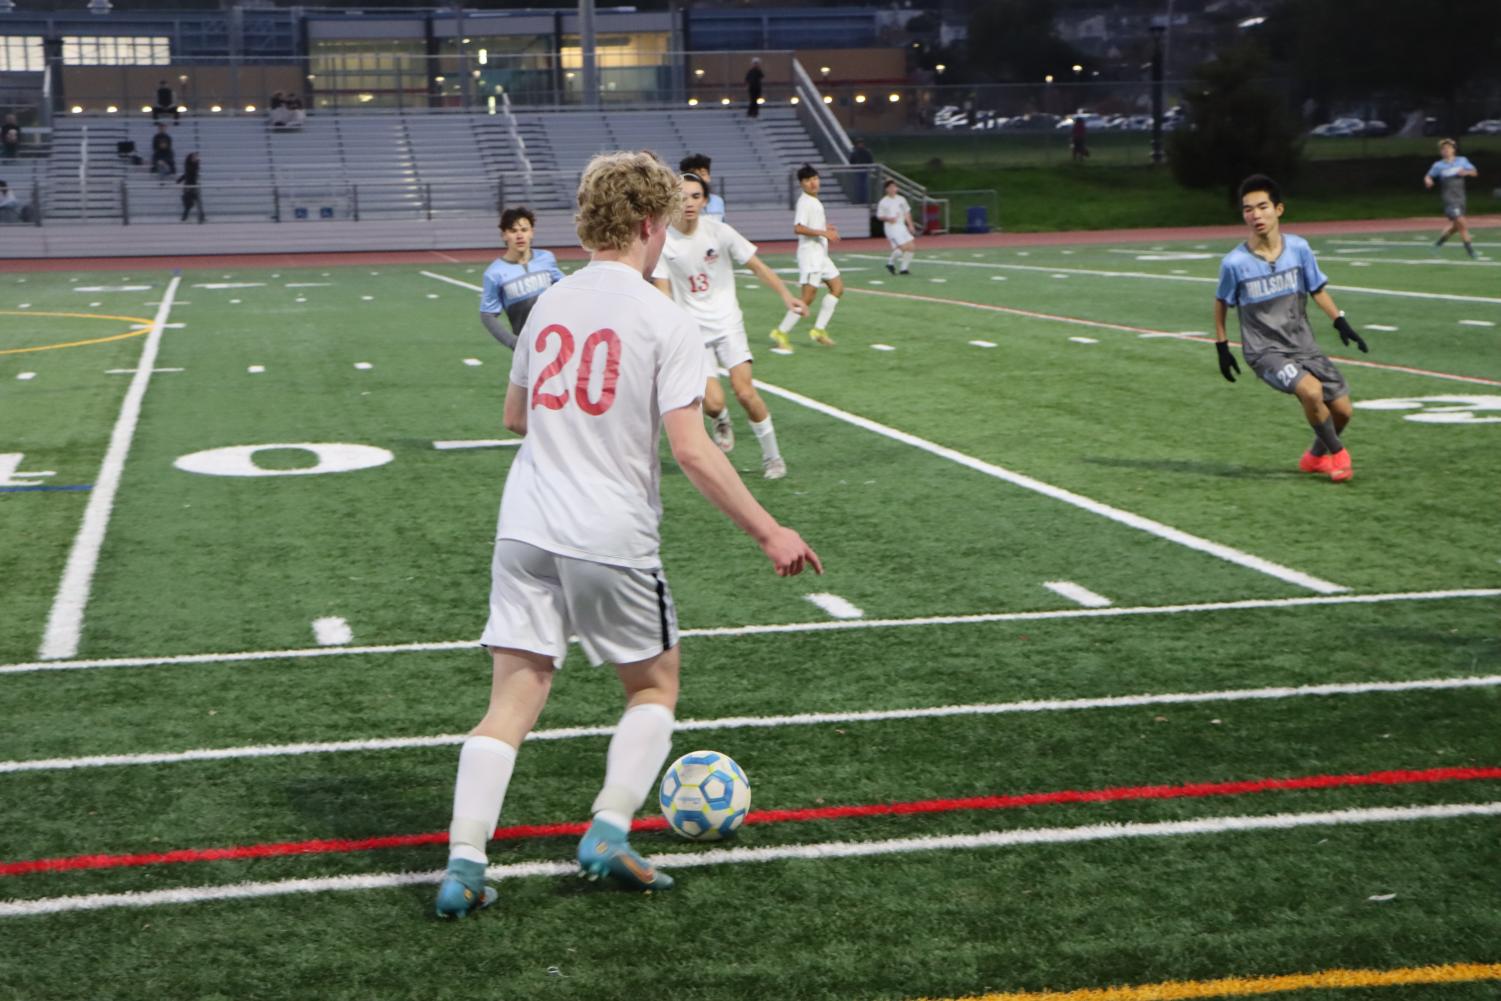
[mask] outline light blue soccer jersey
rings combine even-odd
[[[564,277],[552,253],[544,249],[534,249],[530,260],[524,263],[512,263],[498,257],[484,272],[480,312],[492,314],[505,312],[514,334],[519,335],[538,296]]]
[[[705,207],[700,214],[706,217],[711,218],[723,222],[725,213],[725,204],[723,198],[717,194],[710,194]]]
[[[1273,263],[1256,255],[1243,242],[1222,259],[1216,298],[1238,310],[1243,352],[1249,361],[1268,351],[1291,355],[1319,353],[1306,313],[1306,297],[1321,290],[1328,282],[1306,241],[1299,237],[1283,233],[1281,253]]]
[[[1466,178],[1461,175],[1462,171],[1477,169],[1465,156],[1456,156],[1452,161],[1438,160],[1429,168],[1428,175],[1436,180],[1445,209],[1453,208],[1463,210],[1466,201],[1465,184]]]

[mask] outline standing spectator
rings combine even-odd
[[[20,203],[10,191],[6,182],[0,179],[0,224],[11,223],[16,223],[21,221]]]
[[[153,121],[157,121],[160,115],[170,112],[173,116],[174,125],[180,120],[180,115],[173,91],[167,81],[164,79],[159,81],[156,93],[156,104],[152,111]]]
[[[151,170],[155,173],[159,173],[169,176],[176,174],[175,156],[171,136],[168,132],[166,123],[157,123],[157,133],[153,136],[151,145],[152,151]]]
[[[749,69],[745,77],[748,95],[748,116],[754,118],[759,117],[759,105],[762,95],[762,84],[764,77],[760,58],[753,58]]]
[[[1086,158],[1090,155],[1086,143],[1086,134],[1087,128],[1085,118],[1077,113],[1072,119],[1071,138],[1071,156],[1075,162]]]
[[[5,159],[15,159],[18,155],[21,135],[15,114],[7,114],[4,119],[3,125],[0,125],[0,148]]]
[[[187,155],[184,165],[184,172],[175,182],[184,186],[181,197],[183,209],[180,221],[187,221],[191,211],[196,207],[198,220],[201,225],[205,220],[199,185],[200,156],[196,151]]]
[[[849,164],[853,166],[865,166],[875,163],[875,158],[862,139],[854,139],[848,159]],[[855,195],[854,202],[859,203],[867,203],[869,199],[869,191],[870,171],[859,171],[854,174],[855,186]],[[873,227],[871,235],[878,235]]]

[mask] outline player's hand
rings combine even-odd
[[[808,315],[809,311],[808,306],[800,300],[789,296],[784,299],[784,303],[789,311],[800,317],[804,317]]]
[[[805,564],[810,565],[816,573],[823,574],[821,561],[815,552],[804,542],[796,531],[779,525],[774,531],[761,545],[762,550],[772,562],[778,576],[791,576],[799,574],[803,569]]]
[[[1425,175],[1424,178],[1424,182],[1425,188],[1430,189],[1434,188],[1434,182],[1431,176]]]
[[[1340,315],[1334,321],[1334,326],[1340,336],[1342,344],[1348,346],[1353,342],[1362,353],[1368,353],[1368,347],[1365,341],[1353,328],[1344,316]]]
[[[1230,348],[1228,341],[1216,341],[1219,367],[1222,374],[1226,380],[1232,383],[1236,381],[1234,373],[1240,373],[1240,368]]]
[[[837,227],[831,224],[827,226],[825,231],[826,237],[831,243],[835,243],[839,242],[841,238]]]

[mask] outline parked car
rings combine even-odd
[[[1358,118],[1342,117],[1313,128],[1310,134],[1314,136],[1327,137],[1349,137],[1362,135],[1365,127],[1364,121]]]
[[[1470,126],[1466,131],[1470,134],[1501,134],[1501,119],[1484,119]]]

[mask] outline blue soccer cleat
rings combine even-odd
[[[582,876],[594,881],[605,875],[612,876],[631,889],[648,892],[670,889],[674,884],[672,878],[659,871],[629,846],[626,833],[596,817],[580,842],[577,856]]]
[[[497,890],[484,884],[486,866],[480,863],[461,859],[451,859],[439,888],[435,908],[438,917],[449,919],[462,918],[494,903],[498,896]]]

